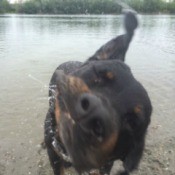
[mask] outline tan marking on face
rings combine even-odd
[[[107,78],[111,80],[114,79],[114,74],[111,72],[107,72],[106,75]]]
[[[136,107],[135,105],[134,111],[136,114],[140,114],[141,113],[143,108],[142,109],[142,105],[137,105]]]
[[[60,114],[61,116],[60,111],[60,109],[58,99],[56,97],[55,106],[55,115],[56,123],[59,124],[60,120]]]
[[[101,149],[104,153],[108,154],[112,152],[117,142],[118,137],[118,133],[114,132],[115,133],[112,133],[110,137],[101,145]]]
[[[94,167],[98,168],[108,159],[110,155],[113,151],[116,145],[118,137],[118,133],[114,132],[102,143],[99,143],[99,145],[95,147],[92,147],[91,150],[93,150],[88,153],[90,154],[87,154],[89,160],[91,160],[95,166]]]
[[[90,91],[87,85],[79,78],[70,76],[69,79],[69,85],[70,89],[73,94],[76,93],[85,93],[90,92]]]

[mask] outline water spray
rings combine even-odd
[[[28,77],[38,83],[43,87],[41,88],[45,87],[43,88],[48,88],[49,90],[52,94],[48,99],[49,100],[53,98],[55,99],[56,95],[56,91],[54,89],[58,86],[54,85],[50,85],[48,86],[38,79],[30,74],[28,74]]]

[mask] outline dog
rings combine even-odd
[[[71,61],[61,64],[55,71],[51,79],[49,86],[49,108],[46,117],[44,126],[45,132],[44,131],[45,142],[49,159],[55,175],[63,175],[65,167],[73,166],[78,173],[89,172],[94,169],[98,169],[100,174],[109,174],[115,160],[121,160],[123,163],[124,170],[118,173],[121,175],[127,175],[138,167],[144,148],[145,142],[145,138],[150,121],[152,110],[151,102],[147,92],[143,86],[134,77],[129,67],[124,63],[127,50],[134,34],[134,30],[138,27],[138,21],[135,13],[131,12],[125,13],[124,25],[127,33],[118,36],[105,44],[93,55],[87,59],[84,63],[75,61]]]

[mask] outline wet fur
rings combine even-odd
[[[79,62],[68,62],[64,63],[57,68],[57,70],[63,70],[65,74],[69,75],[80,76],[77,74],[81,74],[81,68],[84,66],[88,68],[89,67],[97,64],[99,68],[105,69],[104,68],[108,69],[107,65],[115,65],[113,69],[117,69],[115,73],[117,75],[128,76],[122,78],[118,83],[116,87],[116,91],[119,91],[118,96],[115,97],[116,102],[115,107],[117,108],[120,115],[120,132],[119,137],[111,156],[109,161],[106,162],[100,169],[101,174],[109,174],[114,161],[118,159],[123,160],[124,171],[118,173],[121,175],[129,175],[129,173],[136,169],[141,159],[144,147],[147,128],[150,122],[150,118],[152,109],[150,101],[146,91],[140,83],[135,80],[131,72],[129,67],[123,62],[125,60],[125,56],[132,38],[134,34],[134,31],[138,24],[136,17],[132,12],[128,12],[125,16],[125,25],[126,33],[122,35],[118,36],[110,41],[104,45],[93,55],[87,60],[83,63]],[[53,169],[55,175],[59,175],[64,173],[64,167],[71,166],[71,164],[65,162],[57,155],[53,149],[51,144],[55,136],[60,142],[61,146],[66,154],[65,145],[61,144],[62,143],[59,135],[57,132],[57,124],[55,114],[55,100],[56,99],[52,98],[56,89],[53,85],[57,85],[57,75],[56,70],[51,79],[50,84],[51,89],[49,91],[49,95],[50,99],[49,104],[49,109],[45,121],[45,141],[50,162]],[[123,87],[127,82],[131,82],[132,85],[129,90],[126,89],[126,93],[122,94]],[[84,81],[88,84],[90,84],[86,77],[84,77]],[[136,106],[137,102],[141,102],[143,106]],[[113,77],[110,73],[108,79]],[[135,101],[135,96],[139,97]],[[90,73],[88,77],[91,77]],[[122,87],[120,90],[120,86]],[[142,108],[144,107],[144,111]],[[78,150],[78,144],[77,147]]]

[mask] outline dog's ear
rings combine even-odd
[[[95,54],[91,56],[87,61],[100,60],[117,59],[123,61],[125,60],[125,55],[127,51],[132,38],[134,33],[134,31],[137,27],[138,25],[138,21],[135,12],[132,12],[130,11],[125,13],[124,24],[126,32],[125,34],[117,36],[117,37],[111,40],[98,49]]]

